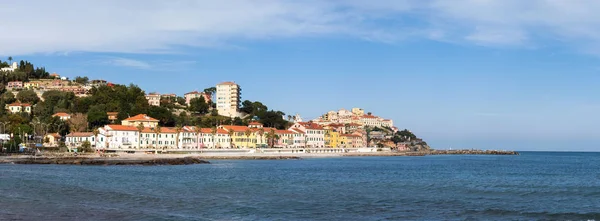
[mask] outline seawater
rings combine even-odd
[[[212,164],[179,166],[75,166],[53,165],[0,165],[0,220],[600,220],[600,153],[570,153],[524,152],[518,156],[466,156],[386,157],[356,157],[269,161],[244,161],[212,160]]]

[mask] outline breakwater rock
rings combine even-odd
[[[518,155],[520,154],[516,151],[494,150],[432,150],[426,152],[425,151],[426,155]]]
[[[106,158],[96,158],[74,157],[55,158],[39,157],[29,157],[27,158],[12,158],[0,160],[0,163],[27,164],[50,164],[73,165],[145,165],[149,166],[158,165],[178,165],[201,164],[209,164],[209,162],[195,157],[171,158],[152,158],[148,159]]]
[[[203,159],[225,160],[298,160],[303,158],[296,156],[275,155],[269,156],[226,156],[220,155],[222,156],[203,156]]]

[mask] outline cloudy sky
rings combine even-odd
[[[11,56],[16,60],[27,60],[46,67],[48,71],[71,77],[83,75],[125,84],[134,83],[149,91],[180,94],[209,87],[221,81],[232,80],[242,85],[244,99],[264,101],[269,107],[291,114],[299,113],[307,118],[313,118],[328,110],[358,106],[381,116],[393,119],[398,127],[409,128],[438,148],[491,148],[529,150],[600,150],[600,101],[599,94],[600,66],[598,62],[600,52],[600,1],[584,0],[334,0],[327,1],[255,0],[194,1],[190,0],[157,1],[153,0],[93,0],[81,1],[59,0],[21,0],[1,3],[0,12],[0,59]]]

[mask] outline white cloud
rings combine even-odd
[[[178,71],[184,69],[189,66],[197,62],[194,61],[182,61],[164,60],[160,60],[144,61],[135,59],[119,57],[110,57],[98,60],[90,62],[88,65],[108,65],[122,67],[126,67],[130,68],[146,70],[151,71],[162,71],[160,72],[169,71]]]
[[[22,0],[3,3],[0,12],[1,27],[4,33],[0,35],[0,55],[17,55],[39,53],[63,53],[75,51],[98,52],[153,53],[175,52],[181,46],[207,47],[234,44],[239,40],[258,40],[276,38],[334,36],[345,36],[374,41],[393,42],[408,38],[426,38],[445,42],[470,43],[488,46],[522,45],[533,44],[540,39],[551,40],[579,48],[600,48],[600,13],[600,1],[592,0],[420,0],[333,0],[329,1],[313,0],[296,1],[292,0],[230,0],[224,1],[202,0],[175,0],[171,1],[155,0],[90,0],[82,1],[60,0]]]
[[[125,67],[129,67],[139,69],[149,69],[152,67],[149,63],[139,60],[124,58],[112,58],[102,62],[105,64],[116,66]]]

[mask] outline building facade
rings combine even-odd
[[[239,107],[241,100],[241,88],[236,83],[232,82],[224,82],[216,85],[216,90],[217,88],[216,105],[218,112],[218,114],[223,116],[234,117],[239,115]]]
[[[160,106],[161,96],[159,93],[150,93],[146,95],[145,94],[146,99],[147,99],[150,106]]]
[[[186,100],[186,105],[189,106],[192,99],[196,98],[200,98],[200,97],[204,98],[205,102],[207,103],[211,102],[211,95],[203,92],[193,91],[194,92],[189,92],[185,94],[184,93],[185,102]]]

